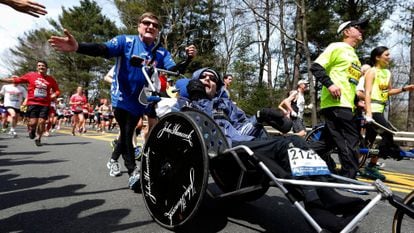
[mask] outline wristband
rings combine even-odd
[[[402,92],[405,92],[406,91],[405,87],[403,87],[401,88]]]

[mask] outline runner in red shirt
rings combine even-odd
[[[31,139],[35,139],[36,146],[41,146],[41,137],[45,129],[45,122],[48,117],[49,108],[50,106],[51,100],[56,98],[60,93],[58,85],[55,79],[51,76],[47,74],[48,67],[46,61],[37,61],[37,72],[30,72],[20,77],[14,78],[8,78],[0,79],[0,82],[13,83],[28,83],[28,87],[27,104],[28,108],[27,112],[29,119],[29,130],[30,128],[29,136]],[[37,129],[37,135],[35,134]]]
[[[83,111],[84,107],[87,103],[87,101],[86,97],[83,92],[83,88],[80,86],[78,86],[76,92],[76,93],[71,96],[69,104],[73,113],[73,117],[72,126],[73,126],[72,131],[72,135],[76,136],[75,135],[75,128],[78,132],[83,133],[85,129],[81,127],[85,124],[84,123],[85,119]]]

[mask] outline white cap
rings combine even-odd
[[[368,24],[368,20],[364,19],[364,20],[359,21],[353,20],[355,21],[347,21],[339,25],[338,29],[337,30],[337,34],[340,34],[345,28],[358,25],[359,26],[362,28],[365,28]]]
[[[308,84],[310,83],[306,80],[299,80],[297,84],[299,86],[301,84]]]

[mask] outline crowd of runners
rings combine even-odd
[[[45,128],[42,136],[49,136],[50,134],[63,128],[70,129],[73,135],[86,133],[89,129],[103,134],[107,132],[112,132],[116,130],[117,126],[112,107],[109,100],[105,98],[92,102],[87,101],[87,99],[80,97],[81,101],[76,100],[83,91],[82,87],[78,87],[76,93],[67,99],[60,97],[50,100],[49,111],[45,120]],[[17,124],[24,125],[28,125],[28,131],[30,131],[28,110],[27,87],[17,84],[9,84],[1,86],[0,95],[0,132],[8,134],[12,137],[18,137],[17,133],[15,129]],[[86,97],[83,93],[81,96]]]

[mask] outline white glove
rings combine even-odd
[[[307,109],[312,109],[313,108],[313,104],[312,103],[306,106]]]
[[[291,114],[292,117],[297,117],[299,115],[294,111],[292,111]]]
[[[369,116],[365,116],[365,120],[367,123],[371,123],[375,121],[374,120],[373,118]]]

